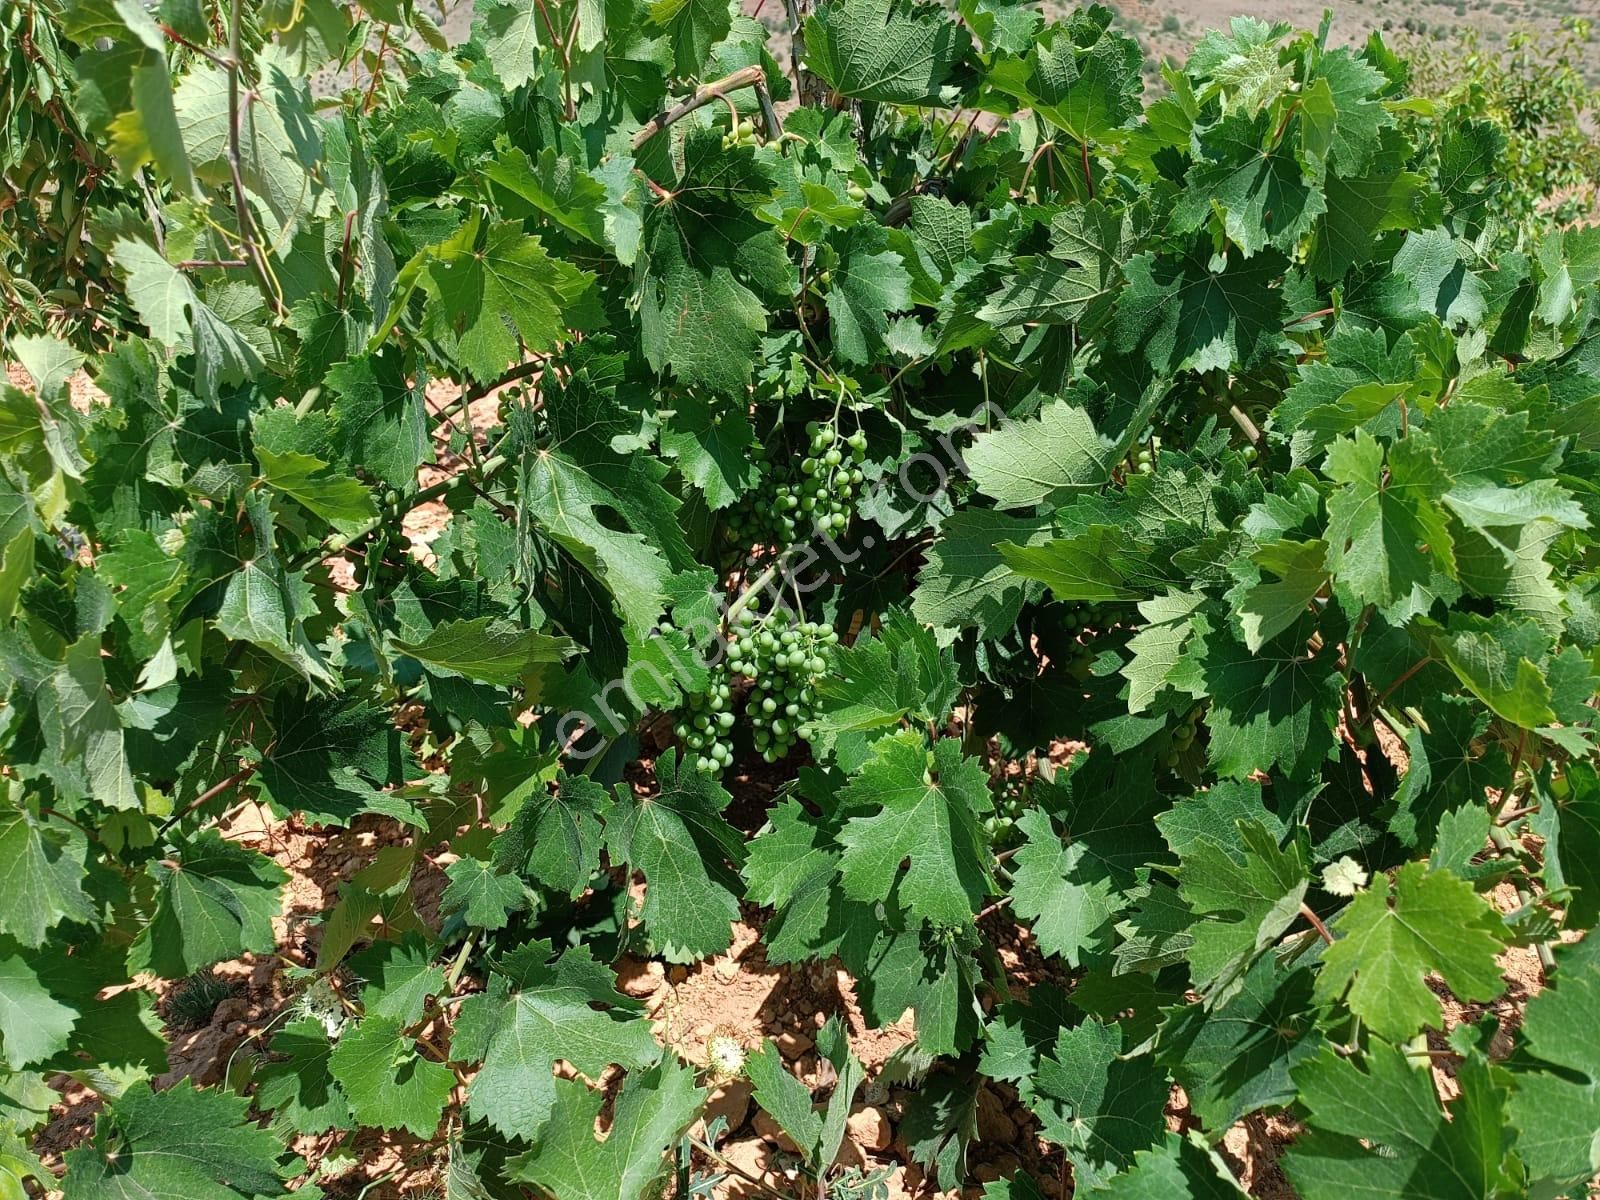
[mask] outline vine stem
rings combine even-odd
[[[1010,894],[985,907],[975,915],[974,922],[979,921],[1009,906],[1013,898]]]
[[[1505,829],[1491,822],[1489,833],[1491,843],[1495,846],[1498,856],[1520,862],[1519,849]],[[1540,942],[1534,947],[1546,980],[1557,970],[1550,942]],[[1525,907],[1531,907],[1534,902],[1532,894],[1523,883],[1513,880],[1513,884],[1519,903]]]
[[[701,85],[687,98],[653,118],[632,137],[631,148],[637,152],[652,138],[686,116],[711,103],[728,99],[728,93],[747,87],[758,86],[763,78],[763,68],[759,65],[752,65],[735,71],[719,79]]]
[[[1262,441],[1262,435],[1259,428],[1251,418],[1236,404],[1230,404],[1228,411],[1230,417],[1253,445],[1259,447]]]
[[[1414,663],[1385,689],[1369,707],[1363,725],[1372,724],[1377,717],[1378,712],[1392,695],[1396,691],[1426,666],[1434,661],[1431,657],[1425,655]]]
[[[772,580],[778,574],[779,564],[774,562],[756,580],[742,591],[740,595],[728,608],[724,619],[726,623],[732,622]]]
[[[1031,176],[1041,157],[1055,148],[1056,142],[1052,139],[1041,143],[1029,160],[1024,170],[1018,190],[1018,196],[1026,195]]]
[[[212,786],[178,812],[169,817],[160,827],[160,832],[164,832],[173,825],[230,789],[248,780],[256,773],[258,766],[250,763],[232,775]]]
[[[272,312],[280,318],[286,315],[286,310],[273,284],[271,272],[255,233],[255,227],[242,172],[242,145],[244,110],[241,93],[241,42],[242,0],[231,0],[229,11],[227,64],[228,84],[228,141],[227,158],[235,202],[238,229],[246,260],[250,263],[258,284]]]
[[[1334,938],[1324,922],[1307,904],[1302,903],[1299,908],[1299,912],[1313,927],[1325,943],[1331,946],[1334,942]]]
[[[453,992],[458,984],[467,962],[477,942],[477,934],[473,933],[463,944],[462,948],[454,961],[446,979],[448,989]]]

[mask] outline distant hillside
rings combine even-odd
[[[1554,40],[1566,19],[1580,17],[1594,21],[1598,31],[1588,39],[1581,66],[1590,85],[1600,88],[1600,0],[1382,0],[1358,0],[1333,5],[1332,41],[1339,44],[1359,44],[1376,28],[1398,47],[1412,41],[1456,42],[1474,28],[1484,49],[1495,50],[1517,28]],[[1223,27],[1232,16],[1244,14],[1271,21],[1284,20],[1297,27],[1316,28],[1331,5],[1324,0],[1101,0],[1121,15],[1123,26],[1138,36],[1147,49],[1151,73],[1164,58],[1183,59],[1204,30]],[[473,8],[472,0],[445,0],[442,27],[452,43],[463,40],[469,35]],[[784,0],[742,0],[744,11],[760,19],[768,29],[780,36],[786,23]],[[1049,10],[1065,10],[1072,5],[1050,3]],[[424,3],[430,14],[436,0]]]
[[[1110,5],[1122,14],[1125,26],[1140,36],[1154,61],[1183,56],[1204,30],[1221,26],[1233,15],[1246,14],[1265,20],[1284,20],[1297,27],[1316,28],[1329,7],[1333,11],[1332,40],[1345,44],[1362,42],[1373,29],[1381,30],[1391,42],[1400,45],[1411,39],[1458,41],[1470,30],[1477,30],[1482,47],[1491,50],[1504,43],[1511,31],[1521,28],[1553,38],[1569,17],[1585,17],[1600,26],[1600,0],[1408,0],[1364,0],[1332,5],[1319,0],[1118,0]],[[1600,87],[1600,33],[1588,39],[1582,68],[1591,86]]]

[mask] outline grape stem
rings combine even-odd
[[[163,833],[170,827],[224,792],[252,777],[258,768],[254,763],[242,768],[227,778],[215,784],[204,792],[178,812],[169,817],[159,829]]]
[[[652,138],[686,116],[711,103],[728,98],[728,93],[747,87],[755,87],[762,91],[763,68],[758,64],[737,70],[719,79],[701,85],[690,96],[654,117],[632,137],[631,148],[637,152]],[[773,127],[776,123],[775,115],[769,117],[770,101],[763,106],[763,118]],[[769,138],[780,135],[770,126],[768,132]]]
[[[1299,910],[1301,915],[1305,917],[1325,943],[1331,946],[1334,942],[1334,938],[1324,922],[1307,904],[1301,903]]]
[[[1235,404],[1230,404],[1228,411],[1230,417],[1253,445],[1259,447],[1262,440],[1262,435],[1259,428],[1250,417]]]
[[[986,917],[1007,907],[1012,902],[1013,896],[1007,895],[984,908],[975,915],[974,921],[980,921]]]
[[[770,566],[751,584],[743,591],[727,609],[724,619],[724,625],[731,624],[771,581],[778,574],[779,564],[775,563]]]
[[[1499,856],[1511,861],[1518,861],[1518,848],[1504,828],[1492,823],[1489,832],[1489,837]],[[1539,942],[1535,947],[1543,975],[1546,980],[1557,970],[1550,942]],[[1534,903],[1534,898],[1528,888],[1520,881],[1512,880],[1519,903],[1530,909]]]

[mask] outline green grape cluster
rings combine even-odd
[[[1197,705],[1191,709],[1180,723],[1169,732],[1169,746],[1162,758],[1163,764],[1170,769],[1178,767],[1183,756],[1193,748],[1198,734],[1198,726],[1204,710],[1204,705]]]
[[[732,681],[722,672],[716,672],[704,690],[687,696],[686,706],[674,724],[674,732],[693,757],[694,766],[703,773],[715,776],[720,775],[733,761],[733,752],[730,737],[736,718],[731,706],[734,694]]]
[[[729,650],[729,671],[753,681],[746,703],[746,717],[750,724],[753,743],[766,762],[773,762],[785,755],[799,741],[809,739],[816,701],[813,681],[826,669],[825,649],[839,641],[836,631],[818,622],[795,621],[789,611],[779,609],[760,624],[751,623],[743,629]]]
[[[738,146],[752,146],[758,144],[754,123],[749,119],[740,119],[730,132],[723,134],[722,143],[724,150]]]
[[[1161,445],[1161,437],[1151,431],[1147,436],[1141,439],[1129,456],[1128,463],[1129,469],[1139,474],[1150,475],[1154,473]]]
[[[819,622],[797,621],[787,609],[777,609],[763,619],[754,600],[735,615],[727,654],[703,692],[690,696],[673,729],[692,755],[695,768],[706,774],[719,777],[733,761],[732,733],[737,720],[731,706],[741,680],[750,680],[744,711],[754,747],[768,763],[784,757],[799,741],[809,739],[816,701],[814,681],[826,668],[825,650],[839,641],[835,630]]]
[[[1069,637],[1069,646],[1063,665],[1072,673],[1080,678],[1087,675],[1095,656],[1092,644],[1097,636],[1115,625],[1114,615],[1108,606],[1090,602],[1076,602],[1065,605],[1060,621],[1062,629]]]
[[[1019,774],[1006,776],[1001,783],[994,814],[983,819],[982,826],[992,846],[1003,846],[1015,840],[1015,824],[1028,806],[1028,787],[1025,775]]]
[[[805,426],[807,452],[798,458],[779,441],[775,451],[762,448],[756,455],[763,468],[763,485],[743,494],[730,511],[725,526],[728,540],[744,545],[788,546],[813,533],[837,535],[847,527],[865,481],[861,465],[867,449],[866,435],[859,430],[842,438],[834,425],[810,421]]]

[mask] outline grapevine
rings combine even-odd
[[[1532,41],[1422,65],[1341,14],[1314,31],[1239,17],[1159,66],[1110,9],[973,0],[818,0],[757,13],[717,0],[486,0],[445,13],[405,1],[0,2],[0,1200],[412,1196],[617,1200],[755,1195],[878,1200],[898,1189],[993,1200],[1241,1197],[1266,1188],[1260,1136],[1293,1196],[1509,1200],[1583,1195],[1600,1173],[1600,435],[1600,231],[1574,221],[1595,148],[1579,24],[1545,62]]]

